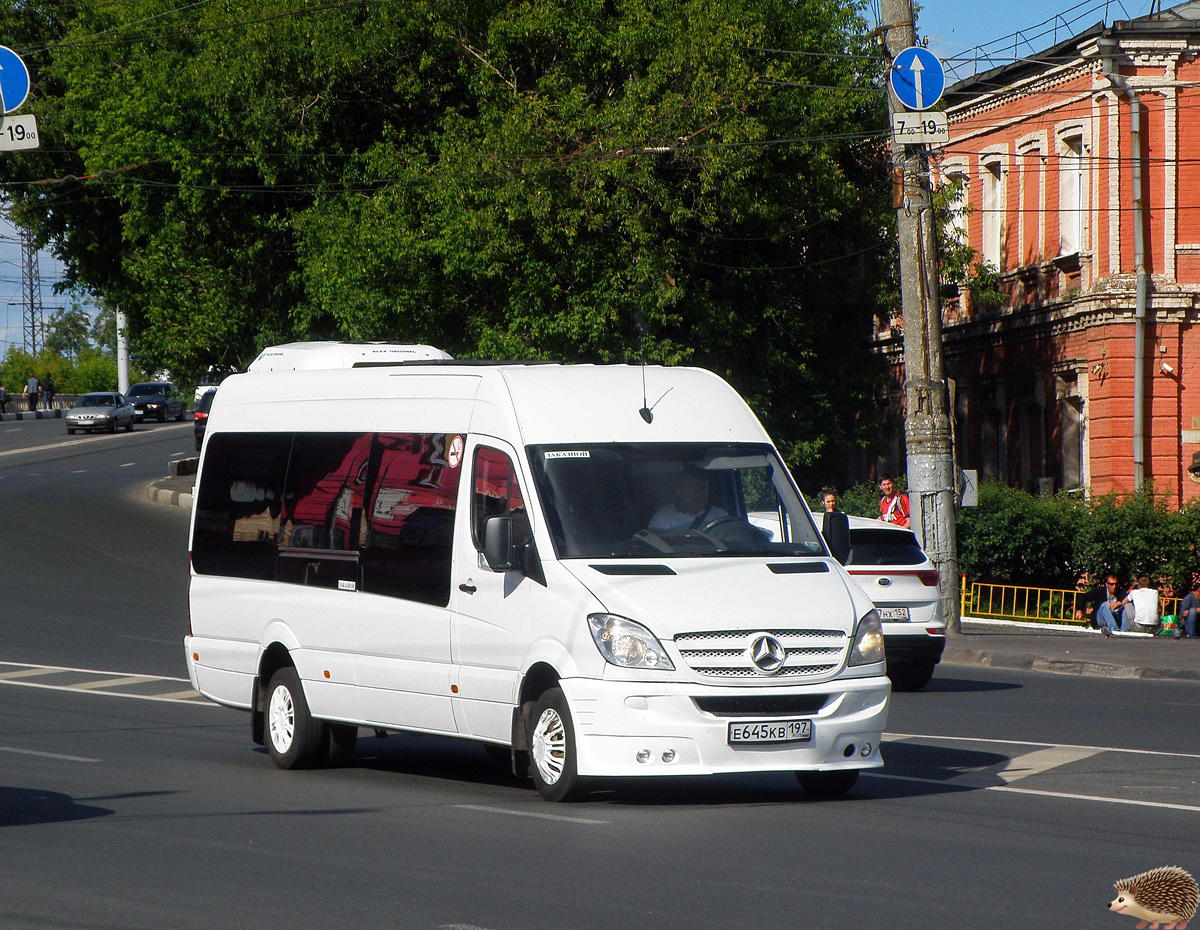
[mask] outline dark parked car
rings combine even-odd
[[[132,385],[126,395],[133,405],[138,419],[143,420],[152,418],[164,423],[169,417],[173,417],[178,421],[184,420],[185,402],[182,396],[171,382],[147,382]]]
[[[210,409],[216,394],[216,390],[209,390],[202,394],[196,402],[193,411],[195,446],[197,453],[201,450],[203,439],[206,429]]]
[[[135,416],[133,405],[119,393],[98,392],[81,395],[73,408],[65,412],[66,429],[68,434],[73,434],[78,430],[106,430],[114,433],[118,427],[123,427],[127,432],[132,430]]]

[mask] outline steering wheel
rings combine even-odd
[[[766,533],[739,517],[726,515],[712,519],[704,525],[700,532],[727,546],[750,549],[759,546],[767,540]]]

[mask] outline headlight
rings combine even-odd
[[[596,644],[606,661],[619,667],[670,670],[675,668],[659,641],[650,631],[640,624],[625,618],[609,614],[600,613],[588,615],[589,628]]]
[[[872,609],[859,620],[848,664],[852,666],[872,664],[882,662],[885,658],[883,634],[880,619],[876,610]]]

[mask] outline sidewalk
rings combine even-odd
[[[1175,679],[1200,682],[1200,638],[1179,640],[1141,634],[1118,634],[1106,639],[1096,630],[963,618],[961,633],[949,637],[942,659],[942,666],[968,665],[1027,670],[1089,677]],[[183,459],[171,464],[172,471],[183,472],[149,482],[145,492],[148,499],[164,505],[192,508],[195,460]]]
[[[1176,679],[1200,681],[1200,639],[1178,639],[1140,634],[1118,634],[1106,639],[1095,630],[1010,623],[1005,621],[980,620],[963,617],[961,634],[949,637],[942,661],[942,665],[978,665],[1095,677]]]

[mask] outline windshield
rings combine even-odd
[[[155,384],[136,384],[131,387],[127,395],[131,397],[162,395],[166,392],[164,386]]]
[[[535,482],[559,558],[660,558],[672,556],[755,555],[759,556],[822,555],[826,549],[771,446],[752,444],[575,444],[568,446],[529,446],[528,451]]]
[[[78,407],[112,407],[116,405],[113,395],[103,394],[91,394],[83,395],[79,400]]]

